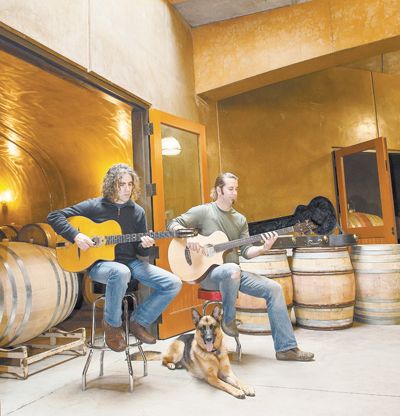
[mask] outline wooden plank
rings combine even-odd
[[[12,375],[21,379],[26,379],[29,375],[29,370],[31,365],[50,357],[57,355],[64,355],[69,352],[68,358],[58,363],[45,366],[45,368],[49,368],[76,357],[81,356],[86,354],[86,331],[84,327],[71,332],[62,331],[54,328],[48,332],[44,333],[30,341],[30,343],[22,346],[13,347],[9,349],[0,349],[0,376],[5,377]],[[17,361],[19,365],[6,365],[10,360]],[[66,341],[65,343],[57,344],[57,341]],[[35,349],[40,351],[31,351]],[[41,341],[47,342],[47,344]]]

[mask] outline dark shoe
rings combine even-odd
[[[224,323],[226,322],[222,321],[221,326],[222,329],[226,335],[233,337],[238,337],[239,335],[238,329],[236,324],[236,320],[235,319],[228,323]]]
[[[122,328],[123,327],[114,327],[110,325],[105,321],[103,319],[103,327],[105,335],[105,340],[108,347],[114,351],[120,352],[125,350],[127,346]]]
[[[149,344],[155,344],[156,342],[156,338],[151,335],[151,334],[147,332],[145,328],[135,321],[130,321],[129,323],[129,327],[130,333],[131,333],[139,340],[144,343]]]
[[[314,358],[314,354],[310,352],[305,352],[296,347],[292,349],[285,351],[280,352],[276,352],[276,358],[277,360],[290,361],[312,361]]]

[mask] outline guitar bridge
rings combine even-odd
[[[192,264],[192,260],[190,251],[188,247],[186,247],[185,250],[185,258],[187,263],[191,266]]]

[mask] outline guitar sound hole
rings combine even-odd
[[[186,247],[185,250],[185,257],[186,261],[190,266],[192,265],[192,261],[191,254],[189,248]]]

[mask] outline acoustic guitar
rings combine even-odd
[[[170,243],[168,251],[168,258],[171,270],[176,275],[182,280],[188,283],[198,283],[206,277],[211,268],[224,263],[223,255],[225,251],[244,245],[256,243],[262,241],[262,233],[245,238],[229,241],[225,233],[221,231],[215,231],[209,236],[197,235],[198,241],[202,247],[202,251],[198,253],[189,250],[186,246],[186,241],[174,239]],[[317,226],[308,220],[293,226],[275,230],[278,235],[282,235],[294,233],[305,233],[309,232]]]
[[[165,231],[142,233],[126,234],[122,234],[121,228],[117,221],[111,220],[105,221],[101,223],[96,223],[85,217],[81,216],[74,216],[67,219],[70,224],[80,232],[90,237],[96,245],[85,251],[81,250],[76,244],[70,242],[59,235],[57,236],[56,249],[56,254],[58,262],[63,269],[70,272],[78,272],[86,269],[98,260],[109,260],[111,261],[115,259],[115,245],[122,243],[140,242],[142,236],[149,236],[156,240],[164,238],[188,238],[197,235],[197,230],[191,229],[185,229],[174,231]]]

